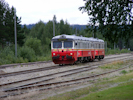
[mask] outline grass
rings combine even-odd
[[[110,88],[106,90],[95,93],[92,93],[85,97],[80,99],[81,100],[133,100],[133,81],[131,82],[129,82],[125,84],[121,84],[121,85],[116,87]]]
[[[105,53],[105,55],[116,54],[127,53],[129,53],[132,52],[126,49],[118,50],[120,49],[109,49],[109,47]]]
[[[98,80],[98,82],[88,87],[84,88],[69,92],[62,94],[47,98],[48,99],[42,99],[45,100],[80,100],[78,99],[85,100],[109,100],[107,99],[112,100],[132,100],[133,96],[132,97],[133,91],[133,81],[128,81],[132,79],[133,79],[133,71],[131,70],[130,69],[128,73],[127,70],[125,74],[125,71],[120,71],[122,72],[121,76],[118,76],[110,78],[105,78]],[[113,85],[116,85],[114,84],[119,84],[119,86],[113,88],[109,88],[109,89],[103,91],[97,92],[98,91],[104,88],[107,88]],[[124,84],[121,82],[125,82]],[[92,99],[89,98],[93,97],[92,98]],[[123,92],[124,91],[126,92]],[[85,96],[87,97],[84,97]],[[103,99],[100,99],[101,98]]]
[[[114,62],[100,66],[99,67],[99,68],[106,69],[117,69],[121,67],[123,65],[124,65],[125,62],[123,61],[114,61]],[[127,63],[127,62],[126,61],[126,63]]]
[[[124,70],[123,70],[119,73],[126,74],[128,72]]]

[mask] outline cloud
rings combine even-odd
[[[84,5],[84,2],[81,0],[6,0],[9,4],[9,6],[13,6],[15,7],[17,11],[17,15],[20,17],[22,17],[22,24],[26,24],[35,23],[41,20],[45,22],[49,22],[47,21],[52,20],[54,15],[56,15],[57,19],[57,21],[60,21],[61,19],[65,20],[67,19],[70,24],[87,24],[88,22],[88,17],[86,13],[82,14],[82,12],[78,9],[79,7]]]

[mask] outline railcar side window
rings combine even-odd
[[[60,41],[54,41],[53,44],[53,48],[62,48],[62,42]]]
[[[100,43],[99,45],[99,50],[100,48]]]
[[[79,50],[80,46],[80,42],[78,42],[78,45],[77,47]]]
[[[93,44],[91,44],[91,48],[93,48]]]
[[[96,48],[96,44],[94,42],[94,48]]]
[[[64,41],[64,48],[72,48],[73,46],[73,45],[72,41]]]

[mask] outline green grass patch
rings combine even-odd
[[[107,88],[111,85],[123,82],[126,82],[132,79],[133,79],[133,73],[131,70],[130,72],[126,74],[122,74],[122,76],[109,78],[105,78],[98,80],[98,82],[93,84],[93,85],[90,86],[85,88],[79,89],[75,91],[68,92],[63,94],[55,95],[57,96],[50,97],[46,99],[42,99],[45,100],[76,100],[84,96],[90,94],[88,95],[92,94],[94,95],[96,93],[97,95],[95,96],[99,98],[103,97],[103,94],[97,94],[96,92],[99,91],[100,89]],[[133,85],[130,86],[130,84],[131,83],[126,83],[122,89],[119,87],[118,86],[117,91],[121,91],[122,93],[123,89],[125,92],[127,89],[127,92],[132,92],[132,93],[133,95],[133,91],[132,91],[133,89],[132,87]],[[130,91],[128,91],[128,88],[124,88],[127,86],[129,87],[132,88],[132,90]],[[97,100],[97,98],[95,99],[90,99],[86,98],[88,99],[82,99],[85,100]],[[125,98],[123,99],[122,100],[127,100],[127,99],[124,99],[127,97],[128,97],[128,95],[127,94],[124,95],[126,95]],[[113,92],[112,96],[114,94],[116,94],[116,97],[117,95],[116,93],[118,92]],[[119,98],[117,99],[114,98],[113,100],[119,100]],[[129,96],[129,97],[132,97],[131,96],[131,94],[129,94]],[[108,98],[106,99],[101,99],[104,100],[108,100]],[[130,100],[130,98],[129,98],[128,100]],[[133,83],[132,81],[131,84]],[[129,84],[129,86],[127,85]],[[121,86],[120,84],[119,86]],[[113,91],[112,89],[111,91]],[[112,100],[112,98],[110,99]]]
[[[99,67],[99,68],[106,69],[117,69],[121,67],[121,66],[125,64],[125,62],[123,61],[114,61],[114,62],[100,66]]]
[[[128,71],[123,70],[119,73],[124,74],[128,73],[126,72]]]
[[[125,84],[121,84],[121,85],[116,87],[110,88],[106,90],[95,93],[92,93],[85,97],[80,99],[81,100],[133,100],[133,81],[131,82],[129,82]]]

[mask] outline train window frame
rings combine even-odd
[[[93,41],[91,44],[91,48],[93,48]]]
[[[63,41],[63,48],[73,48],[73,41]],[[71,42],[71,44],[68,43]]]
[[[87,42],[85,40],[85,49],[87,49]]]
[[[79,42],[77,40],[77,47],[79,50]]]
[[[88,49],[89,47],[89,41],[88,43]]]
[[[53,41],[52,46],[52,48],[57,49],[59,49],[63,47],[63,45],[62,41]],[[54,43],[56,42],[61,42],[61,47],[56,48],[58,47],[54,47]]]
[[[81,49],[82,42],[79,42],[79,49]]]
[[[96,43],[93,43],[94,50],[96,47]]]

